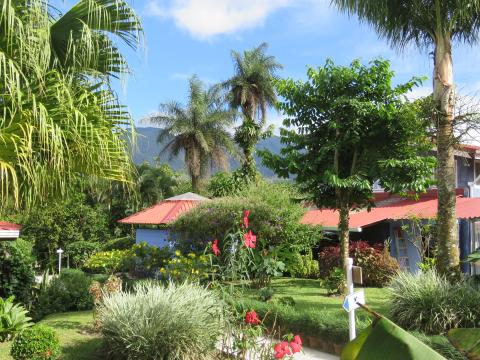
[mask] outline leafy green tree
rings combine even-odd
[[[433,72],[433,98],[435,106],[435,121],[437,125],[438,193],[438,235],[437,268],[442,272],[459,265],[458,236],[456,220],[456,212],[454,148],[455,88],[454,84],[452,54],[452,42],[456,40],[470,44],[477,43],[480,25],[480,0],[411,0],[407,2],[399,0],[333,0],[339,9],[350,14],[357,14],[360,20],[371,24],[380,36],[388,40],[392,46],[401,49],[412,43],[422,49],[433,48],[434,67]]]
[[[198,192],[200,188],[200,180],[207,174],[209,169],[214,167],[226,169],[229,164],[228,155],[236,152],[228,129],[233,124],[234,118],[233,112],[225,109],[219,89],[215,86],[205,91],[204,84],[194,75],[189,81],[189,102],[186,107],[174,101],[160,105],[160,112],[148,118],[149,122],[163,127],[157,139],[158,143],[168,142],[160,152],[169,151],[171,156],[177,156],[182,150],[184,153],[186,166],[191,180],[193,191]]]
[[[77,176],[96,177],[128,183],[134,170],[126,146],[126,126],[132,123],[130,116],[109,86],[111,77],[120,77],[128,71],[127,65],[116,43],[117,39],[135,49],[140,42],[142,32],[140,23],[134,12],[124,0],[81,0],[63,15],[45,0],[5,0],[0,8],[0,71],[0,112],[2,116],[0,122],[0,185],[2,204],[14,200],[15,204],[28,203],[56,194],[62,195]]]
[[[137,167],[138,173],[138,191],[140,199],[140,208],[144,208],[152,205],[166,198],[174,196],[176,188],[179,183],[179,175],[173,171],[171,167],[167,164],[161,164],[156,166],[152,166],[148,163],[144,163]]]
[[[270,136],[271,129],[264,132],[267,112],[268,108],[274,106],[276,102],[276,96],[274,82],[276,78],[276,71],[282,67],[273,56],[268,56],[265,52],[268,46],[265,42],[257,47],[246,51],[242,54],[232,50],[232,56],[234,63],[235,73],[232,78],[222,83],[221,86],[227,90],[231,107],[235,109],[240,108],[243,114],[243,123],[236,129],[235,136],[235,140],[242,150],[244,155],[244,161],[240,172],[248,179],[253,179],[256,175],[256,170],[254,156],[255,146],[262,137]]]
[[[281,80],[278,84],[278,93],[284,100],[278,105],[287,117],[284,121],[284,125],[293,129],[281,129],[282,142],[286,145],[278,156],[266,151],[261,151],[265,164],[275,170],[279,176],[286,177],[293,175],[301,188],[319,208],[331,208],[339,211],[338,231],[343,265],[349,253],[349,210],[372,206],[373,185],[378,179],[386,191],[399,192],[410,190],[417,192],[425,191],[430,182],[435,162],[433,158],[419,156],[422,150],[428,150],[429,144],[425,131],[425,125],[417,115],[417,109],[405,100],[405,94],[421,81],[415,78],[404,84],[392,87],[393,74],[388,61],[376,60],[365,66],[355,59],[350,66],[337,66],[330,60],[322,67],[308,69],[308,81]]]

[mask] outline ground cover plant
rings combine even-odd
[[[12,357],[16,360],[56,360],[60,355],[60,347],[57,335],[53,329],[46,325],[40,324],[24,330],[14,338],[11,350]]]

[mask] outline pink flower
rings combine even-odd
[[[212,243],[211,245],[212,249],[213,252],[215,256],[218,256],[220,254],[220,250],[218,246],[218,239],[215,239]]]
[[[258,317],[257,313],[253,310],[252,311],[248,311],[245,316],[245,322],[249,324],[256,325],[260,323],[261,321]]]
[[[249,227],[249,216],[250,212],[249,210],[245,210],[244,212],[243,219],[243,224],[246,229]]]
[[[256,246],[256,236],[252,233],[251,229],[249,232],[244,234],[244,245],[248,248],[255,248]]]
[[[299,335],[295,335],[292,342],[285,341],[278,343],[274,346],[274,357],[277,359],[281,359],[285,357],[286,356],[291,356],[296,353],[300,352],[302,348],[302,341]]]

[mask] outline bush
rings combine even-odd
[[[274,292],[272,288],[268,287],[264,287],[264,288],[259,289],[258,294],[259,294],[259,298],[260,300],[265,302],[271,300],[274,294]]]
[[[326,288],[328,295],[341,294],[344,290],[346,286],[346,281],[344,273],[341,268],[335,267],[330,272],[328,276],[322,281],[321,280],[321,285]]]
[[[53,329],[45,325],[37,325],[25,330],[15,337],[11,349],[11,355],[16,360],[56,360],[60,355],[60,346],[58,338]]]
[[[362,267],[363,273],[363,281],[365,286],[375,286],[382,287],[388,285],[392,276],[398,273],[400,269],[397,261],[389,255],[387,248],[383,248],[379,245],[373,246],[364,241],[350,242],[349,251],[350,257],[354,258],[354,265]],[[340,247],[337,245],[324,248],[319,254],[319,263],[320,277],[325,278],[330,272],[332,268],[340,266]]]
[[[304,278],[319,278],[319,268],[318,261],[313,259],[312,250],[307,251],[305,255],[303,255],[295,251],[291,251],[291,246],[286,246],[281,248],[278,253],[279,258],[286,266],[285,270],[291,277]]]
[[[187,253],[191,251],[200,252],[204,250],[208,242],[216,238],[223,239],[233,227],[239,226],[238,222],[242,217],[245,210],[250,210],[251,215],[250,222],[250,229],[257,235],[258,241],[257,245],[262,249],[274,245],[284,244],[297,245],[307,249],[319,241],[319,229],[303,226],[298,223],[304,212],[303,207],[294,200],[296,193],[290,186],[282,183],[269,183],[265,181],[251,187],[235,196],[214,200],[200,205],[175,221],[171,226],[172,232],[178,234],[177,246],[182,252]]]
[[[32,319],[26,316],[27,312],[23,306],[14,303],[14,297],[12,296],[6,299],[0,298],[0,342],[8,341],[9,340],[18,333],[32,325],[30,321]]]
[[[422,331],[428,334],[440,334],[456,327],[480,327],[480,309],[478,305],[480,301],[480,293],[473,288],[468,282],[463,280],[453,284],[434,270],[430,270],[415,275],[401,271],[392,281],[390,286],[391,292],[391,307],[390,312],[392,320],[403,328]]]
[[[172,257],[172,250],[168,247],[164,247],[160,248],[156,246],[151,246],[146,242],[142,242],[135,244],[131,247],[132,254],[134,258],[132,264],[134,268],[134,272],[138,275],[152,275],[165,265],[168,260]]]
[[[127,237],[123,237],[110,240],[105,243],[102,247],[102,251],[121,250],[126,250],[130,249],[134,244],[135,246],[135,239],[134,237],[126,236]]]
[[[30,305],[33,299],[32,288],[35,280],[33,267],[34,263],[34,259],[32,255],[32,248],[30,244],[20,238],[14,241],[0,241],[0,297],[6,298],[12,296],[19,302],[25,305]]]
[[[212,195],[214,197],[222,197],[235,195],[239,193],[243,189],[248,185],[232,173],[223,172],[219,172],[210,178],[208,186],[208,190]]]
[[[220,302],[211,291],[199,286],[186,283],[179,285],[170,284],[166,287],[151,284],[139,285],[134,293],[122,292],[105,296],[98,308],[98,317],[106,346],[111,356],[116,359],[143,359],[147,360],[166,359],[206,359],[214,351],[217,340],[222,331],[221,314],[222,310]]]
[[[185,256],[183,255],[177,250],[174,257],[166,262],[165,266],[160,269],[158,276],[161,278],[179,283],[183,283],[184,281],[199,282],[209,278],[209,274],[211,269],[209,260],[206,255],[197,255],[194,253],[190,253]]]
[[[39,319],[46,315],[53,313],[72,311],[79,311],[91,309],[93,306],[93,300],[88,291],[91,283],[92,279],[80,270],[74,269],[63,269],[59,276],[54,278],[46,285],[40,291],[35,309],[35,318]]]
[[[73,243],[68,244],[66,248],[66,253],[69,255],[72,266],[79,268],[83,266],[83,265],[88,259],[91,256],[101,248],[99,243],[84,241],[78,241]]]
[[[89,257],[87,261],[84,263],[83,268],[84,270],[95,273],[106,273],[111,274],[123,271],[127,271],[131,268],[132,264],[132,254],[131,250],[112,250],[110,251],[98,252]]]

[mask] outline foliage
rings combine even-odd
[[[237,195],[240,191],[244,189],[246,185],[244,181],[238,177],[236,172],[231,173],[223,172],[218,172],[211,178],[208,184],[208,189],[213,197],[223,197]]]
[[[123,42],[134,50],[141,41],[141,24],[134,11],[125,1],[99,0],[82,0],[62,14],[43,0],[27,1],[4,1],[0,11],[0,28],[5,29],[0,36],[0,68],[5,69],[0,75],[0,91],[2,95],[0,133],[2,148],[0,152],[0,191],[3,200],[12,200],[28,204],[50,196],[62,197],[75,179],[92,177],[130,182],[133,169],[126,145],[126,140],[129,135],[125,125],[130,125],[132,120],[109,85],[111,79],[127,73],[128,67],[118,45]]]
[[[189,79],[189,102],[186,107],[174,101],[160,105],[160,113],[150,116],[148,120],[152,123],[163,126],[157,140],[160,143],[167,140],[167,145],[162,149],[161,153],[168,151],[172,157],[178,155],[181,150],[184,154],[186,167],[192,182],[193,191],[198,192],[201,178],[208,172],[209,168],[228,168],[228,154],[234,154],[235,150],[228,128],[234,121],[234,113],[224,108],[223,100],[218,87],[212,87],[207,90],[196,75]]]
[[[311,249],[305,252],[307,253],[303,255],[297,250],[297,251],[288,245],[283,245],[278,252],[279,259],[285,264],[285,272],[289,274],[291,277],[304,278],[319,278],[319,265],[318,261],[313,259],[313,255]]]
[[[457,327],[478,327],[480,323],[480,311],[477,305],[480,300],[480,293],[466,281],[461,281],[451,284],[444,276],[440,275],[434,270],[414,274],[400,272],[393,280],[390,286],[391,292],[391,318],[403,328],[423,331],[428,334],[440,334]]]
[[[253,156],[256,144],[262,138],[271,136],[271,128],[264,131],[267,109],[276,105],[276,95],[274,83],[277,78],[276,71],[283,67],[271,56],[267,56],[265,52],[268,46],[265,42],[257,47],[243,52],[243,54],[233,51],[232,56],[234,63],[235,73],[233,77],[221,84],[226,91],[231,107],[235,109],[240,108],[243,114],[243,122],[235,131],[235,141],[244,152],[244,161],[234,180],[239,182],[247,183],[256,177],[257,173]]]
[[[27,328],[33,324],[30,322],[31,318],[26,316],[28,311],[22,306],[14,303],[14,295],[6,299],[0,298],[0,342],[11,340],[14,336]]]
[[[60,247],[64,249],[76,242],[87,242],[91,243],[102,242],[109,237],[108,218],[104,209],[86,204],[84,195],[78,194],[64,200],[52,202],[33,208],[30,213],[23,221],[22,235],[27,239],[34,244],[34,250],[37,260],[43,270],[56,264],[57,257],[56,250]]]
[[[216,343],[222,331],[221,304],[211,291],[196,285],[186,283],[178,285],[171,283],[165,287],[151,284],[137,286],[135,293],[127,293],[123,292],[105,296],[98,310],[98,316],[101,322],[106,346],[110,354],[117,360],[138,358],[155,360],[159,358],[168,359],[200,359],[207,358],[215,348]]]
[[[417,106],[405,100],[405,95],[422,81],[416,77],[406,83],[392,87],[393,74],[388,61],[377,59],[364,66],[357,59],[348,66],[338,66],[328,59],[323,67],[307,69],[308,81],[278,80],[277,87],[278,93],[284,100],[279,103],[279,107],[287,117],[284,121],[285,128],[281,129],[281,137],[284,144],[280,154],[276,155],[267,150],[261,152],[264,164],[273,169],[279,176],[287,178],[292,174],[304,193],[320,208],[326,207],[339,210],[339,234],[343,264],[348,254],[348,235],[349,209],[372,206],[374,182],[379,181],[386,191],[401,192],[409,190],[423,192],[431,185],[435,159],[424,154],[431,146],[426,130],[427,126],[419,116]]]
[[[349,254],[354,260],[354,265],[362,267],[363,282],[367,286],[385,286],[389,284],[391,277],[395,275],[400,269],[397,261],[389,255],[387,246],[383,248],[378,245],[372,246],[362,240],[357,242],[351,242],[349,248]],[[340,247],[337,245],[324,248],[319,254],[320,277],[325,277],[330,272],[332,268],[340,266]]]
[[[124,236],[126,237],[115,238],[117,239],[112,239],[103,244],[102,249],[103,251],[120,250],[125,250],[130,249],[134,244],[135,246],[135,238],[131,236]]]
[[[167,261],[164,267],[161,268],[159,272],[159,277],[173,281],[177,283],[181,283],[185,281],[195,282],[204,280],[208,278],[211,270],[209,258],[204,255],[197,255],[194,253],[190,253],[184,256],[178,251],[176,251],[175,256]]]
[[[274,290],[269,287],[262,287],[264,288],[260,288],[258,292],[259,296],[259,299],[262,301],[266,301],[264,302],[271,300],[274,294]]]
[[[320,230],[298,224],[304,210],[301,205],[294,201],[296,193],[290,186],[280,183],[271,183],[264,181],[255,186],[249,187],[236,196],[218,199],[200,205],[188,212],[188,216],[182,216],[171,225],[172,232],[177,233],[177,240],[174,245],[186,254],[191,251],[198,252],[203,251],[209,242],[216,238],[222,239],[235,227],[239,226],[239,221],[244,211],[249,209],[251,213],[250,227],[260,240],[259,247],[261,251],[264,246],[286,244],[299,245],[308,248],[321,239]]]
[[[173,169],[167,164],[159,164],[155,167],[146,162],[145,162],[137,167],[138,175],[137,183],[139,198],[140,196],[140,208],[148,207],[164,199],[175,195],[175,190],[179,183],[179,174],[173,171]]]
[[[50,326],[39,324],[25,330],[17,336],[15,338],[12,345],[11,352],[12,357],[16,360],[54,360],[60,357],[60,346],[58,338],[54,330]]]
[[[294,307],[296,304],[295,300],[290,296],[282,296],[284,297],[279,297],[276,301],[281,305],[285,306],[289,306]]]
[[[100,249],[100,244],[95,242],[82,241],[79,241],[68,244],[66,247],[66,252],[70,258],[71,267],[72,266],[77,268],[81,268],[88,258]]]
[[[480,337],[480,329],[476,328],[460,329],[451,329],[448,333],[448,338],[455,347],[457,349],[467,356],[467,358],[472,359],[477,358],[480,353],[480,345],[479,341]]]
[[[33,271],[34,262],[31,245],[26,241],[22,239],[18,239],[14,241],[0,241],[0,297],[6,298],[13,295],[18,302],[26,305],[30,305],[32,298],[32,287],[34,283],[34,269]]]
[[[159,270],[163,266],[167,263],[167,262],[172,256],[172,250],[168,247],[163,247],[151,246],[144,242],[139,242],[141,243],[134,244],[131,248],[132,255],[133,257],[132,261],[135,273],[147,275],[152,274]]]
[[[92,279],[80,270],[74,269],[63,269],[61,273],[50,281],[46,286],[41,288],[34,308],[35,318],[38,319],[42,318],[46,315],[53,313],[72,311],[79,311],[91,309],[93,306],[93,302],[89,293],[89,289]]]
[[[115,250],[99,252],[92,255],[84,264],[83,269],[90,272],[99,273],[105,273],[112,274],[116,272],[127,271],[131,268],[131,260],[132,253],[130,249],[128,250]]]
[[[333,267],[330,271],[326,278],[321,281],[321,285],[327,289],[327,295],[338,295],[342,293],[346,285],[346,281],[344,273],[342,269],[338,267]]]

